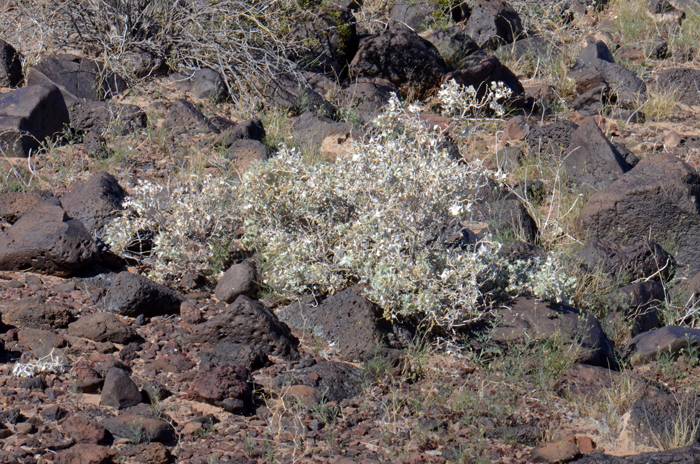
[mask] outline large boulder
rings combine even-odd
[[[676,263],[674,259],[662,248],[655,242],[644,240],[626,245],[621,243],[594,237],[575,253],[575,258],[585,271],[592,273],[602,271],[613,277],[618,281],[626,283],[643,278],[670,278]]]
[[[530,297],[520,297],[508,308],[501,308],[498,312],[500,320],[493,334],[493,340],[498,343],[523,343],[551,339],[557,336],[565,337],[562,343],[577,343],[581,346],[578,355],[577,362],[605,367],[614,367],[616,363],[614,356],[614,347],[603,331],[600,322],[593,316],[568,305],[546,302],[540,302]]]
[[[80,221],[70,218],[57,198],[49,198],[31,211],[25,214],[12,226],[0,235],[0,270],[26,270],[63,277],[67,277],[81,269],[96,263],[99,256],[97,246],[90,233]]]
[[[579,185],[585,185],[597,190],[608,186],[630,169],[626,161],[603,133],[594,119],[589,118],[580,125],[572,135],[565,160],[568,177]]]
[[[680,326],[667,326],[656,330],[642,333],[630,340],[626,348],[626,354],[630,357],[630,361],[633,366],[641,365],[657,359],[660,354],[664,353],[670,355],[675,355],[681,350],[691,346],[698,347],[700,344],[700,329],[696,329]]]
[[[646,240],[653,240],[669,250],[676,258],[679,264],[686,266],[688,272],[700,271],[700,211],[698,203],[700,196],[700,177],[696,171],[679,159],[671,155],[652,155],[640,161],[637,166],[622,176],[607,188],[592,195],[578,217],[579,228],[587,236],[628,243]]]
[[[33,85],[0,95],[0,149],[5,157],[14,157],[27,158],[32,151],[36,151],[45,140],[53,138],[62,132],[70,123],[69,115],[66,103],[58,87],[51,85]]]
[[[519,15],[507,1],[503,0],[477,0],[476,5],[472,10],[466,25],[466,32],[482,48],[490,50],[494,50],[504,43],[511,43],[518,39],[523,32],[522,24]]]
[[[73,55],[63,53],[63,55],[44,56],[40,62],[29,70],[26,79],[28,85],[45,84],[54,84],[60,89],[69,108],[83,100],[103,100],[126,90],[127,86],[124,80],[118,75],[104,71],[102,66],[91,60]]]
[[[279,356],[298,356],[296,349],[297,341],[292,335],[288,327],[278,319],[276,315],[260,303],[251,299],[245,295],[241,295],[220,313],[207,321],[192,328],[191,340],[196,343],[209,343],[213,345],[221,341],[250,345],[253,349],[258,349],[264,353]]]
[[[391,324],[382,318],[382,310],[363,296],[361,287],[355,286],[342,291],[324,300],[319,304],[308,302],[293,303],[277,313],[280,319],[291,327],[321,338],[330,342],[335,348],[340,359],[347,361],[362,361],[375,356],[378,350],[390,342],[387,338],[391,331]]]
[[[179,314],[180,306],[185,300],[183,296],[176,292],[143,276],[124,271],[117,275],[106,294],[104,301],[104,310],[131,317],[136,317],[142,314],[146,317],[151,317],[170,314]]]
[[[421,99],[427,96],[439,86],[447,68],[438,50],[429,42],[412,31],[404,29],[400,30],[390,29],[377,36],[370,36],[360,40],[359,49],[350,65],[350,74],[354,77],[364,76],[385,78],[395,84],[403,97],[413,97]]]
[[[85,183],[80,184],[69,192],[61,197],[61,203],[66,211],[72,218],[80,220],[90,232],[94,234],[100,231],[108,222],[122,211],[122,203],[127,194],[115,178],[107,172],[100,172]]]

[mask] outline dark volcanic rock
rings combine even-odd
[[[598,126],[594,119],[590,118],[584,122],[573,132],[565,161],[569,178],[580,184],[584,184],[592,187],[596,190],[607,187],[630,169],[625,160],[607,138]]]
[[[252,396],[250,387],[247,381],[248,373],[246,369],[241,366],[226,364],[215,365],[208,364],[203,366],[192,381],[187,394],[189,398],[213,404],[233,413],[244,413],[248,411],[252,403]]]
[[[259,118],[253,118],[226,128],[220,127],[221,133],[216,139],[216,143],[228,148],[237,140],[254,140],[262,142],[267,135],[262,122]],[[211,122],[215,122],[213,118]]]
[[[146,317],[171,314],[179,314],[180,306],[185,299],[182,295],[141,275],[123,271],[117,275],[107,293],[104,302],[104,310],[128,316],[136,317],[142,314]]]
[[[107,102],[97,101],[84,101],[71,107],[69,111],[70,115],[71,127],[76,130],[86,133],[93,132],[101,135],[106,133],[123,136],[146,128],[148,123],[147,115],[141,108],[135,105],[117,103],[112,101]]]
[[[700,212],[697,200],[700,196],[700,177],[695,170],[673,155],[652,155],[641,160],[638,165],[607,188],[592,195],[580,214],[578,220],[581,229],[587,236],[628,243],[650,240],[663,244],[667,243],[673,246],[678,263],[687,266],[689,272],[697,272],[700,268]],[[659,263],[661,269],[665,263]]]
[[[338,2],[316,2],[307,6],[308,11],[303,12],[295,22],[288,40],[306,44],[306,47],[297,47],[294,58],[308,69],[312,69],[325,74],[332,78],[344,78],[347,74],[347,67],[357,50],[358,42],[355,19],[351,8]]]
[[[245,261],[234,265],[227,270],[217,284],[215,291],[216,298],[229,304],[234,302],[240,295],[244,295],[253,297],[257,291],[257,287],[256,280],[258,279],[256,267],[254,263],[249,261]]]
[[[340,98],[344,106],[354,109],[358,114],[359,118],[362,123],[368,123],[379,114],[385,105],[389,102],[392,93],[398,93],[396,86],[388,80],[380,78],[361,78],[355,80],[343,90]]]
[[[36,152],[45,139],[55,139],[70,123],[69,114],[63,97],[59,89],[53,85],[33,85],[0,95],[0,147],[5,157],[27,158],[31,152]]]
[[[568,120],[560,120],[552,123],[541,125],[531,125],[527,138],[529,149],[529,156],[533,157],[539,154],[553,156],[561,156],[571,143],[572,136],[578,127],[578,125]]]
[[[106,172],[100,172],[85,183],[82,183],[60,198],[62,206],[72,218],[80,220],[87,229],[93,234],[99,231],[122,210],[122,203],[127,194],[112,175]]]
[[[69,276],[79,270],[95,263],[99,257],[97,247],[89,232],[80,221],[70,218],[56,198],[49,198],[29,212],[25,214],[12,226],[0,235],[0,270],[27,270],[64,277]]]
[[[364,76],[385,78],[395,84],[403,97],[412,96],[422,99],[440,85],[441,80],[447,69],[445,64],[437,49],[429,42],[410,30],[395,30],[390,29],[377,36],[371,36],[360,40],[359,48],[350,65],[350,74],[354,77]]]
[[[518,39],[523,32],[522,24],[518,13],[504,0],[477,0],[476,5],[472,10],[466,25],[466,33],[475,40],[480,47],[490,50],[494,50],[504,43],[511,43]]]
[[[135,330],[123,322],[114,314],[103,312],[81,316],[77,321],[70,324],[68,328],[68,333],[73,336],[86,338],[93,341],[100,342],[110,342],[122,344],[126,344],[138,338],[138,336]]]
[[[558,394],[565,398],[582,398],[594,402],[605,398],[600,394],[610,388],[620,379],[620,373],[601,366],[595,366],[584,364],[576,363],[564,371],[559,380],[555,389]]]
[[[142,400],[141,392],[125,370],[117,368],[112,368],[106,375],[100,401],[100,406],[108,406],[119,409],[122,409],[139,404]]]
[[[272,157],[274,153],[271,149],[260,141],[248,139],[239,139],[232,143],[225,154],[226,158],[234,162],[234,168],[240,179],[247,170],[253,162],[262,162],[266,161]]]
[[[310,110],[323,117],[336,118],[337,109],[320,95],[311,88],[308,84],[300,82],[297,78],[288,74],[281,74],[267,84],[264,90],[264,94],[268,101],[272,104],[290,111],[296,114],[300,114],[305,111]]]
[[[196,343],[209,343],[213,345],[221,341],[250,345],[253,349],[258,349],[264,353],[280,356],[298,356],[296,349],[298,342],[291,334],[289,328],[278,319],[276,315],[260,303],[245,296],[241,295],[221,313],[205,322],[192,328],[191,340]]]
[[[102,446],[94,444],[77,444],[65,450],[59,451],[57,455],[58,462],[68,464],[113,464],[116,452],[107,446]]]
[[[169,423],[163,420],[159,419],[150,418],[135,414],[122,414],[116,417],[108,418],[103,420],[102,424],[110,433],[116,437],[134,440],[138,437],[142,441],[151,441],[167,443],[171,442],[175,437],[175,431]]]
[[[697,89],[700,88],[700,70],[681,68],[673,68],[661,72],[658,77],[657,82],[658,89],[671,89],[675,92],[673,97],[679,102],[688,105],[700,105],[700,94]]]
[[[241,366],[250,371],[254,371],[263,367],[270,365],[270,361],[267,355],[259,349],[244,344],[221,341],[210,351],[205,351],[200,353],[200,365],[213,364],[217,365],[224,364],[228,364]]]
[[[224,101],[228,95],[228,90],[224,81],[220,74],[216,70],[206,68],[195,70],[187,70],[180,73],[175,73],[170,76],[177,90],[185,92],[189,91],[198,98],[210,100],[216,103]]]
[[[517,200],[500,200],[491,202],[486,202],[475,205],[471,210],[467,227],[474,223],[487,224],[485,228],[479,232],[473,231],[478,239],[483,239],[487,232],[496,237],[500,242],[505,243],[513,242],[518,238],[534,245],[538,232],[535,222],[521,202]]]
[[[625,282],[630,282],[637,279],[657,276],[667,278],[671,277],[676,261],[656,243],[649,241],[643,241],[627,245],[599,238],[593,238],[582,248],[576,252],[575,257],[584,268],[591,273],[601,270]]]
[[[209,134],[217,134],[220,132],[218,128],[208,120],[204,114],[191,103],[183,99],[176,99],[173,103],[163,122],[164,127],[178,130],[194,134],[200,133]]]
[[[19,331],[17,337],[19,345],[28,350],[30,350],[37,359],[48,355],[57,348],[63,348],[66,344],[65,339],[51,330],[38,329],[32,328],[26,328]]]
[[[282,392],[290,386],[303,385],[316,389],[320,397],[324,396],[325,400],[338,402],[343,399],[355,397],[361,393],[362,370],[348,364],[330,361],[323,361],[310,367],[297,370],[284,372],[273,379],[271,387],[278,392]]]
[[[382,310],[362,295],[362,287],[354,286],[329,297],[318,304],[313,304],[301,302],[292,304],[277,313],[280,319],[291,327],[313,334],[333,343],[340,359],[347,361],[363,361],[374,356],[377,350],[388,343],[387,336],[391,331],[391,324],[382,318]]]
[[[647,331],[660,327],[660,321],[659,312],[666,299],[666,294],[663,284],[657,281],[648,281],[644,282],[636,282],[605,295],[603,299],[605,305],[611,312],[607,320],[612,322],[616,316],[624,319],[629,327],[629,336],[633,337]]]
[[[450,27],[433,32],[425,38],[435,46],[448,66],[452,69],[461,69],[469,66],[470,56],[481,51],[480,47],[458,24]]]
[[[4,323],[19,327],[41,329],[54,329],[67,327],[73,318],[72,312],[68,309],[52,302],[46,302],[38,297],[30,297],[20,300],[16,300],[6,303],[3,318]]]
[[[17,87],[23,80],[21,56],[12,45],[3,40],[0,40],[0,87]]]
[[[38,64],[30,69],[26,78],[28,85],[43,84],[52,84],[57,86],[61,91],[66,102],[69,107],[83,100],[103,100],[125,90],[127,86],[123,79],[114,73],[104,73],[101,66],[89,59],[67,54],[62,55],[44,56]]]
[[[527,342],[537,340],[551,339],[556,336],[564,337],[563,343],[577,341],[580,346],[577,362],[607,367],[615,367],[614,348],[603,331],[599,322],[596,318],[573,307],[557,303],[539,302],[529,297],[518,297],[510,308],[499,308],[500,321],[493,334],[493,340],[498,343]]]
[[[105,429],[102,425],[91,420],[84,416],[77,414],[73,414],[63,421],[61,423],[62,430],[72,439],[77,443],[94,444],[98,444],[104,442],[106,439],[106,433]]]
[[[28,192],[8,192],[0,195],[0,220],[13,224],[23,215],[31,210],[45,200],[53,195],[49,191],[43,190],[33,190]]]
[[[636,443],[658,447],[658,442],[672,444],[674,439],[679,437],[678,433],[687,433],[686,439],[696,442],[700,439],[700,431],[696,425],[700,420],[700,395],[692,393],[685,393],[679,392],[671,394],[660,393],[656,395],[639,399],[632,405],[627,428]],[[700,462],[700,453],[691,461],[682,460],[668,462]],[[687,432],[678,431],[682,427]]]
[[[696,346],[700,345],[700,329],[692,329],[687,327],[677,326],[667,326],[651,331],[642,333],[633,338],[628,344],[626,348],[626,354],[630,357],[630,361],[633,366],[644,364],[657,359],[658,355],[665,352],[672,355],[689,346]]]

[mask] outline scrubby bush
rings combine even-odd
[[[269,297],[283,303],[307,294],[332,294],[356,282],[366,283],[366,296],[383,308],[386,318],[426,318],[435,326],[448,329],[483,318],[489,313],[489,302],[524,291],[556,300],[566,300],[573,289],[573,282],[561,270],[560,261],[553,255],[542,261],[510,263],[500,254],[500,244],[486,240],[477,245],[446,247],[443,241],[426,236],[427,226],[447,224],[464,217],[475,201],[473,192],[489,179],[500,181],[499,175],[486,169],[480,161],[454,160],[441,145],[440,135],[393,97],[367,137],[355,144],[353,154],[330,163],[310,163],[296,150],[281,146],[277,156],[266,162],[253,165],[238,184],[209,178],[168,190],[172,199],[168,205],[159,205],[158,193],[149,183],[137,188],[128,204],[134,212],[112,223],[106,240],[116,251],[123,251],[136,230],[156,230],[153,276],[163,280],[191,267],[203,269],[215,243],[219,243],[242,220],[242,244],[257,254]]]
[[[294,64],[287,58],[293,48],[299,48],[301,44],[285,40],[285,34],[295,18],[289,14],[300,9],[291,7],[297,2],[285,0],[67,0],[58,2],[47,0],[28,2],[25,8],[26,12],[42,30],[42,40],[51,40],[58,48],[79,49],[99,57],[109,69],[127,77],[133,77],[132,53],[146,51],[166,61],[175,71],[184,68],[211,68],[221,73],[233,99],[254,94],[276,74],[294,72]]]

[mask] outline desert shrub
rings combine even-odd
[[[355,144],[352,156],[340,157],[333,163],[310,163],[296,150],[281,146],[278,155],[264,163],[253,164],[238,184],[210,178],[186,180],[183,185],[169,188],[170,205],[159,205],[159,190],[150,184],[141,184],[128,201],[132,212],[111,223],[106,241],[114,250],[123,252],[137,230],[155,230],[153,276],[163,280],[193,268],[205,268],[214,243],[232,232],[239,220],[243,222],[241,243],[258,255],[263,273],[263,283],[270,293],[269,297],[282,303],[307,294],[335,293],[356,282],[366,283],[366,296],[383,308],[386,318],[426,318],[433,326],[449,329],[489,315],[489,302],[525,291],[546,298],[566,301],[574,286],[566,275],[556,254],[539,261],[509,263],[500,253],[500,243],[485,240],[475,246],[448,248],[440,241],[425,236],[426,225],[445,225],[464,216],[474,203],[473,192],[489,179],[502,180],[499,174],[487,170],[478,159],[470,162],[453,159],[440,145],[440,135],[408,110],[394,96],[365,139]]]
[[[148,181],[140,181],[132,190],[131,195],[124,202],[125,213],[108,224],[105,241],[115,253],[137,260],[144,260],[152,264],[151,277],[162,282],[177,280],[189,271],[204,272],[209,268],[212,258],[217,252],[222,243],[229,242],[229,237],[238,224],[235,209],[231,207],[233,188],[225,179],[218,179],[208,176],[201,179],[192,175],[172,186],[162,187]],[[145,239],[149,244],[139,243]]]
[[[261,86],[277,74],[293,72],[295,67],[288,57],[292,48],[302,46],[284,38],[290,24],[294,22],[295,2],[276,0],[70,0],[60,1],[41,0],[25,4],[24,11],[42,29],[41,40],[49,41],[55,46],[66,49],[80,49],[103,60],[108,68],[124,76],[134,78],[131,53],[143,50],[163,59],[174,69],[207,67],[219,71],[234,99],[259,92]]]

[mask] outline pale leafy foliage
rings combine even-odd
[[[487,170],[480,161],[453,160],[441,145],[439,133],[422,122],[393,97],[365,140],[355,143],[352,156],[340,157],[333,163],[310,163],[295,149],[281,146],[278,155],[264,163],[253,164],[238,184],[210,178],[190,179],[182,185],[168,190],[170,200],[164,205],[160,188],[146,182],[135,189],[127,204],[132,212],[111,223],[106,240],[113,250],[123,253],[135,232],[143,229],[156,232],[152,278],[169,279],[191,269],[205,270],[212,253],[212,243],[217,243],[243,221],[242,244],[258,253],[269,297],[282,303],[304,295],[337,292],[354,283],[366,283],[366,296],[383,308],[386,318],[425,318],[433,325],[448,329],[479,319],[488,314],[490,300],[527,291],[540,296],[565,302],[572,291],[572,279],[566,278],[557,256],[540,261],[509,263],[500,253],[500,244],[486,240],[476,245],[451,248],[425,240],[425,225],[459,219],[474,203],[473,192],[488,179],[500,181],[499,174]],[[489,295],[482,294],[483,283],[491,282]]]
[[[42,373],[46,373],[61,374],[65,372],[65,366],[62,357],[54,354],[53,348],[49,354],[34,361],[27,363],[15,363],[12,370],[13,375],[21,378],[32,377],[37,374]]]
[[[469,116],[476,117],[485,110],[491,110],[496,116],[501,117],[507,112],[502,102],[512,96],[512,90],[502,82],[491,82],[490,86],[486,88],[483,96],[479,98],[477,90],[471,85],[466,87],[459,84],[453,79],[443,85],[438,93],[438,97],[442,103],[444,115],[461,119]]]

